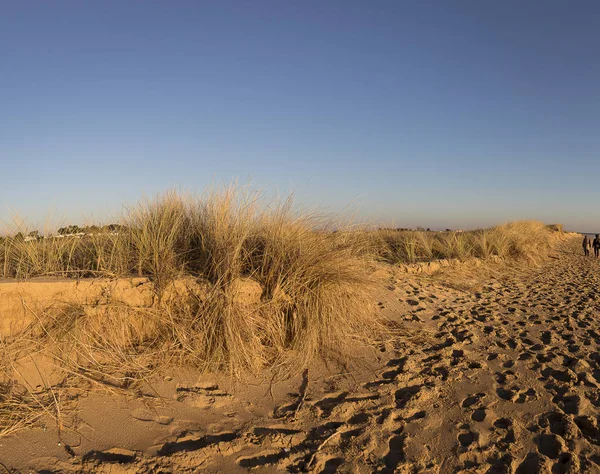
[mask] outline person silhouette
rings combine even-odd
[[[589,256],[590,254],[591,241],[587,235],[585,235],[582,243],[584,254],[585,256]]]
[[[598,257],[600,253],[600,238],[599,234],[595,234],[595,238],[592,244],[592,245],[594,249],[594,253],[595,257]]]

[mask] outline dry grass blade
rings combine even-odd
[[[0,360],[2,364],[0,376],[0,437],[11,434],[32,424],[37,420],[45,415],[50,416],[60,427],[60,408],[56,395],[51,387],[37,390],[27,385],[16,381],[18,379],[24,380],[16,366],[11,355],[13,348],[4,341],[0,340]]]

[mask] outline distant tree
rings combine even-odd
[[[78,227],[80,226],[75,225],[72,225],[64,227],[58,229],[57,233],[60,235],[65,235],[74,234],[82,232],[82,229]]]

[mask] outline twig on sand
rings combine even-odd
[[[273,374],[269,383],[269,386],[266,394],[264,395],[270,395],[272,401],[274,398],[273,393],[272,388],[273,390],[273,386],[276,376],[277,375]]]
[[[324,440],[317,448],[311,457],[309,461],[306,466],[306,471],[310,468],[314,461],[318,453],[322,448],[326,444],[334,437],[342,432],[338,429]]]
[[[297,405],[292,420],[295,420],[305,400],[308,388],[309,382],[308,374],[309,370],[305,369],[302,374],[303,379],[299,391],[299,396],[297,401]]]

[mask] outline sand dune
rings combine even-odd
[[[357,352],[357,361],[346,367],[323,363],[310,366],[303,374],[283,382],[272,383],[267,379],[236,382],[226,377],[179,370],[148,381],[137,395],[96,390],[65,404],[72,407],[61,429],[44,417],[32,427],[0,440],[0,461],[11,472],[99,472],[116,473],[169,472],[297,472],[557,473],[600,472],[600,389],[600,324],[596,316],[599,306],[600,261],[580,255],[579,242],[573,239],[561,245],[555,255],[539,268],[506,270],[493,276],[481,276],[481,269],[472,270],[468,286],[463,274],[410,275],[383,266],[373,274],[382,283],[372,302],[401,329],[401,334],[375,351]]]

